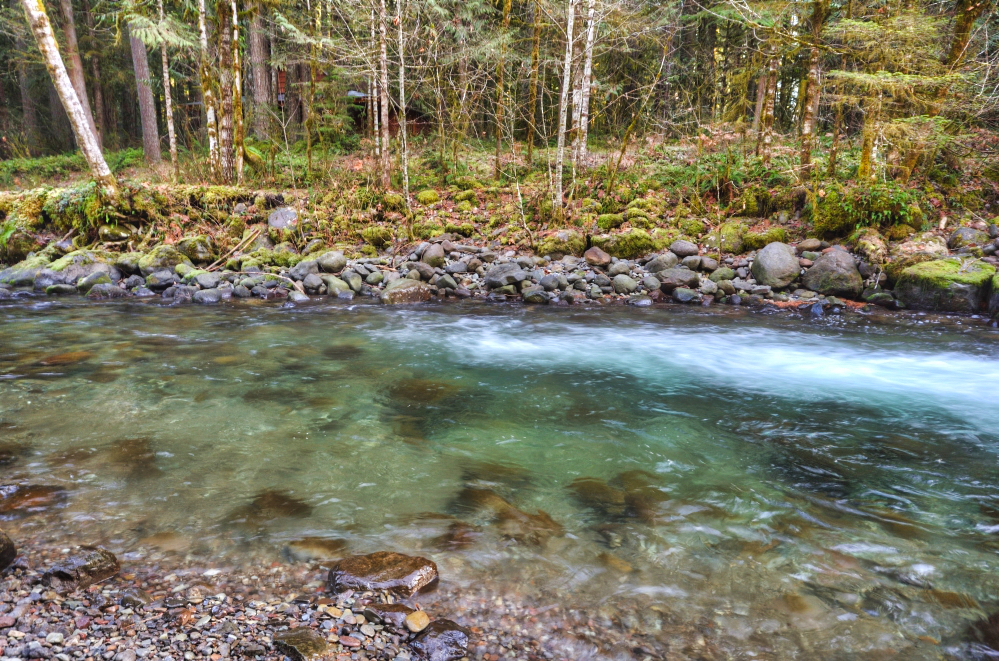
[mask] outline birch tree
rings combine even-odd
[[[380,0],[379,11],[379,92],[381,135],[381,183],[383,188],[388,189],[391,183],[390,172],[391,167],[388,146],[390,137],[389,124],[389,101],[388,97],[389,83],[387,44],[387,16],[385,0]]]
[[[96,136],[88,124],[85,111],[73,86],[61,57],[52,27],[41,0],[21,0],[26,17],[55,88],[68,117],[77,142],[94,178],[103,194],[110,199],[116,198],[118,194],[117,183],[103,156]]]
[[[406,84],[405,45],[403,23],[404,14],[403,9],[403,0],[397,0],[397,14],[399,65],[399,105],[400,127],[400,141],[402,160],[402,169],[403,191],[406,207],[410,210],[409,171],[409,157],[407,127]]]
[[[566,15],[566,47],[562,70],[562,81],[559,105],[557,132],[557,142],[554,181],[554,209],[560,214],[563,206],[563,172],[565,152],[566,123],[567,119],[569,98],[572,80],[573,28],[578,0],[568,0]]]
[[[173,110],[170,71],[166,40],[163,39],[160,46],[161,52],[165,113],[168,133],[169,149],[174,181],[179,181],[179,166]],[[163,0],[158,0],[159,19],[161,24],[165,23],[165,16]]]
[[[101,143],[101,135],[96,126],[90,107],[85,81],[82,59],[80,55],[75,25],[74,13],[71,0],[60,0],[60,6],[63,16],[63,31],[66,43],[65,49],[67,70],[81,104],[84,109],[89,128]]]
[[[199,77],[202,95],[203,106],[206,114],[206,133],[208,141],[209,159],[209,168],[213,179],[219,180],[221,173],[221,166],[218,139],[218,127],[216,115],[214,87],[209,64],[209,50],[207,26],[207,14],[205,0],[198,0],[199,56]]]

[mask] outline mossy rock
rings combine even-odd
[[[870,264],[877,266],[885,263],[888,256],[888,249],[884,240],[878,232],[872,228],[867,228],[859,234],[854,241],[854,251],[866,261]]]
[[[465,237],[471,237],[475,232],[475,226],[471,223],[454,224],[449,222],[445,227],[446,232],[459,235]]]
[[[243,256],[241,263],[242,270],[247,270],[251,268],[262,268],[272,266],[289,268],[302,259],[295,252],[285,249],[285,246],[279,245],[272,249],[260,248],[248,254]]]
[[[679,221],[678,226],[681,232],[689,236],[698,237],[702,235],[706,230],[706,224],[702,220],[695,218],[684,218]]]
[[[537,248],[537,254],[541,256],[551,256],[557,259],[567,255],[581,256],[586,248],[586,236],[580,232],[566,229],[558,231],[543,238]]]
[[[138,265],[142,275],[146,276],[160,269],[168,269],[173,270],[178,264],[185,263],[190,264],[189,258],[172,245],[161,244],[142,257],[139,261]]]
[[[618,213],[609,213],[607,214],[600,214],[597,218],[597,226],[605,232],[618,227],[626,221],[624,214]]]
[[[743,238],[743,249],[746,251],[759,250],[769,244],[774,242],[783,243],[787,243],[787,234],[785,229],[781,227],[773,227],[761,232],[747,232]]]
[[[722,252],[734,254],[741,254],[744,250],[744,245],[743,238],[746,231],[746,227],[744,223],[738,220],[732,220],[722,224],[716,231],[710,232],[703,242],[709,247],[718,249],[720,244],[720,248]]]
[[[18,262],[26,258],[29,254],[39,251],[42,247],[40,240],[32,232],[18,227],[12,223],[4,223],[0,228],[0,260],[10,263]]]
[[[431,222],[418,222],[413,224],[412,231],[415,238],[422,239],[429,239],[440,235],[444,233],[444,229],[439,223]]]
[[[648,221],[650,218],[650,214],[646,209],[638,207],[628,207],[623,214],[625,220],[633,222],[637,219],[642,219]]]
[[[396,212],[404,212],[406,209],[406,201],[403,195],[389,192],[384,194],[382,197],[382,206],[385,211]]]
[[[484,188],[483,184],[471,176],[461,176],[455,178],[452,182],[458,189],[464,191],[480,189]]]
[[[751,188],[744,191],[738,199],[730,205],[730,210],[741,216],[752,217],[759,217],[759,206],[757,198],[757,191]]]
[[[473,211],[473,206],[471,202],[467,200],[459,201],[455,206],[455,211],[462,213],[469,213]]]
[[[655,251],[659,252],[665,250],[675,241],[682,238],[686,238],[675,229],[667,228],[656,228],[652,230],[650,235],[652,239]]]
[[[885,230],[884,235],[888,240],[897,241],[903,240],[916,233],[916,229],[908,224],[897,224],[889,227]]]
[[[374,225],[364,228],[361,232],[361,236],[364,241],[375,248],[379,249],[391,243],[393,239],[393,235],[389,228],[382,226]]]
[[[919,252],[896,257],[885,265],[885,273],[888,278],[888,282],[889,286],[894,286],[905,270],[910,267],[922,263],[936,260],[939,256],[923,252]]]
[[[438,203],[440,199],[439,195],[435,189],[426,189],[416,194],[417,201],[424,206],[429,206]]]
[[[646,230],[638,229],[634,229],[618,234],[610,234],[598,235],[591,237],[591,244],[600,248],[612,256],[621,259],[633,259],[657,250],[656,243],[651,235]]]
[[[183,238],[176,244],[177,249],[183,254],[187,256],[193,263],[198,264],[210,263],[214,258],[214,253],[211,240],[207,235],[197,235]]]
[[[601,203],[597,200],[592,198],[583,198],[579,204],[579,211],[582,213],[598,213],[601,207]]]
[[[455,194],[453,199],[457,203],[465,202],[466,201],[470,203],[478,203],[478,198],[475,190],[465,190],[459,192]]]
[[[928,261],[906,268],[902,273],[895,288],[896,297],[911,309],[950,312],[979,312],[986,300],[996,271],[993,266],[977,260],[962,260],[955,257],[941,260]]]

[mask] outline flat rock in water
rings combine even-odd
[[[329,572],[328,583],[332,592],[339,594],[348,590],[371,591],[389,591],[408,597],[435,581],[439,577],[436,564],[425,558],[390,552],[378,552],[367,555],[351,556],[340,561]]]
[[[0,571],[7,568],[14,560],[16,558],[17,554],[16,546],[7,534],[0,529]]]
[[[411,646],[415,651],[428,661],[454,661],[467,655],[470,632],[466,629],[449,620],[435,620],[412,641]]]
[[[416,612],[414,609],[402,604],[386,604],[372,603],[365,607],[364,614],[366,619],[373,621],[379,621],[398,629],[405,627],[407,618],[410,614]]]
[[[316,631],[307,627],[299,627],[299,628],[274,634],[273,639],[274,645],[295,659],[302,661],[310,661],[323,658],[329,652],[329,645],[322,635]]]
[[[84,589],[95,583],[103,581],[117,574],[120,569],[119,561],[111,552],[99,547],[81,546],[70,552],[65,559],[53,566],[43,574],[43,580],[48,584],[54,586],[61,586],[65,585],[73,589]]]
[[[0,489],[0,514],[9,515],[25,516],[52,508],[65,502],[66,496],[66,491],[63,487],[42,485],[2,485]]]
[[[92,287],[87,294],[88,299],[93,300],[102,300],[124,298],[128,297],[129,293],[116,285],[108,283],[102,283]]]

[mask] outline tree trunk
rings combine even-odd
[[[755,110],[752,125],[752,131],[756,134],[759,130],[761,117],[766,96],[767,82],[769,78],[767,72],[761,72],[757,82],[757,91],[755,105]]]
[[[772,154],[772,148],[777,76],[777,57],[772,52],[768,62],[767,83],[761,121],[761,127],[758,145],[758,154],[765,165],[769,165]]]
[[[66,67],[76,93],[85,112],[90,129],[100,142],[101,137],[98,131],[91,112],[86,87],[82,59],[80,55],[75,25],[74,13],[71,0],[60,0],[60,6],[64,20],[63,30],[66,42]]]
[[[410,207],[409,186],[409,175],[408,171],[409,163],[406,107],[405,81],[404,38],[403,25],[404,11],[403,0],[397,0],[398,47],[399,53],[399,106],[400,128],[400,141],[402,153],[402,169],[403,191],[407,211]]]
[[[504,41],[501,46],[499,61],[497,65],[496,120],[496,130],[495,135],[496,141],[494,171],[494,178],[499,179],[501,172],[500,158],[501,156],[503,125],[504,119],[505,90],[506,42]],[[512,8],[512,0],[503,0],[502,21],[502,35],[504,39],[508,36],[510,20],[510,15]]]
[[[818,47],[812,47],[810,51],[809,65],[804,98],[802,108],[803,118],[802,118],[800,164],[802,181],[808,177],[812,164],[811,158],[815,143],[816,121],[820,94],[819,69],[819,51]]]
[[[835,121],[834,120],[833,139],[829,154],[829,158],[827,166],[827,176],[830,178],[835,178],[836,172],[836,165],[838,154],[838,150],[843,119],[843,103],[837,103]]]
[[[266,57],[266,36],[263,20],[263,7],[259,0],[254,3],[254,10],[250,26],[249,42],[250,58],[253,82],[253,128],[255,136],[262,140],[267,139],[269,122],[268,105],[270,98],[269,79],[267,74]]]
[[[220,153],[218,139],[218,126],[216,116],[214,85],[210,74],[209,61],[209,51],[207,31],[207,16],[205,0],[198,0],[199,52],[199,74],[203,105],[206,116],[206,131],[209,149],[209,167],[212,179],[218,181],[221,176],[221,170]]]
[[[960,65],[964,60],[974,24],[986,8],[990,7],[992,2],[988,0],[958,0],[956,11],[953,34],[949,50],[944,63],[949,69]]]
[[[59,152],[69,151],[75,148],[72,129],[57,89],[50,83],[47,87],[49,115],[50,122],[46,133],[49,144],[53,144]]]
[[[242,186],[243,180],[244,148],[245,130],[242,103],[243,90],[242,85],[242,60],[240,50],[240,43],[237,1],[231,0],[232,60],[233,92],[232,104],[233,126],[233,142],[235,183]]]
[[[389,83],[387,48],[386,0],[380,0],[379,15],[379,40],[380,52],[379,56],[380,76],[379,92],[381,108],[381,183],[383,188],[388,189],[391,183],[390,174],[390,159],[388,146],[390,138],[389,125],[389,101],[388,97]]]
[[[219,84],[218,107],[219,183],[231,184],[236,177],[235,130],[235,110],[233,103],[235,96],[235,84],[233,60],[234,47],[232,42],[233,32],[230,27],[231,23],[229,4],[226,0],[220,0],[216,5],[216,19],[218,23],[219,42],[217,51],[218,55]]]
[[[78,144],[99,187],[107,198],[114,198],[118,195],[117,183],[102,155],[100,146],[86,119],[86,113],[77,96],[58,50],[58,46],[50,23],[41,0],[22,0],[24,11],[56,90],[65,109]]]
[[[870,100],[865,105],[865,109],[864,122],[862,132],[862,141],[860,162],[858,167],[857,176],[857,180],[865,183],[871,179],[872,173],[873,154],[875,138],[875,126],[876,104]]]
[[[535,136],[537,129],[537,110],[540,51],[541,21],[541,13],[540,0],[536,0],[533,30],[529,99],[529,107],[527,115],[528,133],[527,158],[528,164],[533,164],[533,151]]]
[[[140,112],[145,160],[151,165],[158,164],[161,160],[160,143],[158,133],[156,110],[151,85],[147,54],[145,45],[129,31],[129,37]]]
[[[173,109],[171,83],[167,47],[165,41],[161,45],[161,55],[166,123],[168,131],[169,149],[173,173],[174,182],[179,181],[179,167]],[[166,19],[162,0],[158,0],[159,17],[161,24]]]
[[[581,86],[581,93],[579,115],[579,121],[575,161],[579,167],[585,168],[585,161],[587,152],[589,109],[592,81],[593,51],[594,47],[596,23],[595,10],[595,0],[589,0],[587,15],[587,31],[584,49],[584,59]]]
[[[572,79],[573,30],[576,8],[578,0],[569,0],[567,9],[566,38],[566,48],[563,62],[562,81],[559,108],[559,116],[557,130],[557,146],[554,179],[554,208],[558,214],[563,209],[563,172],[565,145],[566,124],[568,109],[569,96]]]

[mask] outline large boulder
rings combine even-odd
[[[986,232],[969,227],[960,227],[953,232],[949,238],[947,244],[951,250],[957,250],[964,247],[973,246],[982,246],[990,241],[989,235]]]
[[[896,245],[890,251],[890,260],[885,268],[885,272],[888,276],[890,284],[896,282],[906,268],[919,263],[947,257],[949,252],[946,242],[940,237],[928,232],[915,238]]]
[[[48,266],[50,261],[46,256],[39,254],[30,257],[21,262],[1,271],[0,272],[0,283],[10,285],[16,287],[23,287],[32,285],[37,274]]]
[[[198,235],[190,237],[186,237],[180,240],[176,245],[177,250],[183,254],[196,264],[206,264],[212,262],[214,257],[210,238],[204,235]]]
[[[981,261],[955,258],[921,262],[902,271],[895,288],[896,297],[911,309],[953,312],[978,312],[986,299],[996,272],[994,267]]]
[[[586,248],[586,239],[584,235],[577,231],[566,229],[558,231],[543,238],[536,253],[541,256],[551,256],[555,259],[559,259],[566,255],[581,255]]]
[[[681,287],[686,288],[697,288],[699,285],[699,277],[697,273],[685,267],[673,267],[661,271],[656,274],[656,279],[660,281],[661,290],[665,293],[670,294],[676,289]]]
[[[804,285],[809,289],[825,295],[842,296],[850,298],[857,298],[863,290],[863,279],[852,256],[843,250],[833,250],[820,256],[806,272],[803,279]]]
[[[752,265],[751,272],[758,283],[778,289],[786,287],[792,283],[799,276],[800,266],[794,248],[786,244],[778,242],[774,242],[767,245],[757,253]]]
[[[383,291],[381,295],[381,301],[386,304],[402,304],[422,302],[430,299],[432,294],[429,286],[420,281],[414,280],[407,278],[403,278],[394,281],[388,284]]]
[[[120,272],[111,263],[114,257],[109,253],[103,251],[83,250],[78,250],[70,253],[49,264],[47,268],[55,273],[60,274],[63,282],[69,284],[74,284],[81,279],[94,273],[101,272],[109,274],[110,278],[115,281],[120,279]]]
[[[316,257],[316,262],[321,270],[326,273],[339,273],[346,267],[347,261],[344,255],[341,251],[334,250],[326,252]]]
[[[494,266],[486,273],[484,281],[486,286],[491,289],[497,288],[508,285],[515,285],[527,279],[530,275],[525,271],[517,263],[511,262]]]
[[[182,264],[189,266],[193,266],[190,259],[175,247],[171,245],[162,244],[156,247],[137,261],[141,275],[147,276],[157,271],[165,269],[174,270],[177,265]]]
[[[382,551],[366,555],[350,556],[341,560],[331,568],[328,577],[329,588],[335,595],[349,590],[362,591],[388,591],[407,598],[437,580],[438,572],[436,564],[426,558]]]

